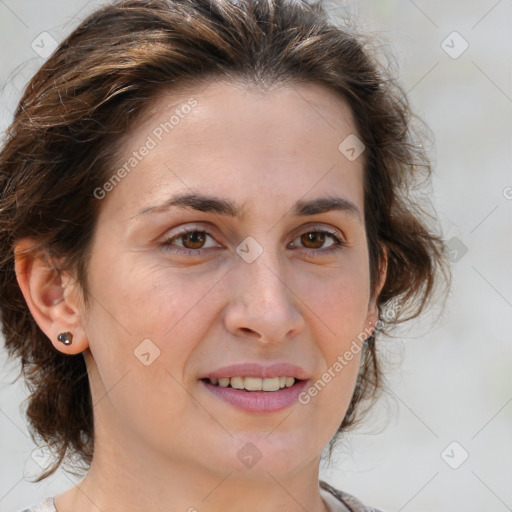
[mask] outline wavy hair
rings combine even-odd
[[[121,0],[99,9],[82,22],[60,45],[28,83],[17,108],[0,153],[0,307],[5,344],[11,356],[21,361],[21,372],[30,391],[26,412],[32,437],[45,442],[58,457],[36,481],[48,477],[71,455],[90,466],[94,450],[93,408],[84,355],[67,356],[55,349],[32,317],[17,282],[14,267],[15,243],[28,237],[36,243],[35,249],[54,263],[56,274],[64,268],[74,272],[87,300],[87,264],[100,203],[92,193],[108,179],[119,145],[134,121],[158,94],[220,79],[263,88],[309,83],[323,84],[348,102],[357,123],[358,135],[364,144],[364,207],[369,256],[371,290],[375,290],[381,260],[387,251],[387,278],[377,300],[379,311],[392,301],[399,306],[393,320],[383,324],[363,344],[360,370],[353,396],[338,435],[356,423],[362,412],[361,403],[371,404],[383,382],[375,340],[395,324],[419,316],[431,298],[436,283],[449,275],[443,238],[427,223],[427,211],[408,195],[419,183],[429,181],[431,166],[426,151],[417,141],[413,116],[404,91],[363,37],[332,19],[324,5],[295,0]]]

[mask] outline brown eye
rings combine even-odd
[[[300,241],[298,246],[302,245],[308,255],[318,256],[327,255],[344,247],[346,243],[336,232],[332,232],[328,230],[314,230],[305,232],[296,239]],[[325,244],[327,237],[334,241],[332,244],[323,249],[321,247]]]
[[[195,256],[202,255],[205,251],[218,249],[220,246],[211,245],[205,247],[208,237],[214,241],[213,237],[207,231],[192,228],[176,234],[160,243],[164,249],[179,254],[185,254]],[[313,230],[301,234],[295,241],[299,240],[297,247],[298,249],[302,245],[303,251],[310,255],[315,256],[327,255],[344,247],[347,243],[335,232],[331,232],[327,230]],[[334,241],[330,245],[322,249],[328,238]]]
[[[171,237],[164,240],[161,244],[165,249],[179,254],[180,253],[192,255],[199,255],[203,253],[203,250],[220,248],[216,245],[204,246],[207,242],[207,237],[214,241],[213,237],[210,234],[203,230],[192,228],[176,234]]]
[[[193,231],[182,235],[177,238],[181,238],[183,242],[183,247],[190,249],[199,249],[205,243],[206,237],[206,232],[202,231]]]
[[[325,232],[317,231],[305,233],[301,236],[301,242],[305,244],[309,248],[320,248],[325,242]],[[311,243],[313,245],[307,245]]]

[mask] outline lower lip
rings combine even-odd
[[[259,413],[280,411],[285,409],[297,401],[298,397],[307,385],[307,380],[298,381],[293,386],[275,391],[248,391],[225,387],[216,386],[207,381],[202,380],[200,381],[205,387],[205,388],[216,396],[239,409],[250,412],[255,412]]]

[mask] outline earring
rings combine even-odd
[[[69,332],[63,332],[65,333],[60,333],[57,338],[57,339],[65,345],[70,345],[72,342],[73,334]]]

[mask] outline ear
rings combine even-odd
[[[379,265],[378,282],[376,287],[371,296],[368,308],[368,314],[366,320],[366,324],[365,329],[372,334],[379,319],[379,311],[377,305],[378,298],[386,280],[388,263],[388,248],[384,245],[382,245],[382,257],[380,258]]]
[[[36,249],[36,245],[33,240],[25,239],[15,245],[15,270],[18,282],[33,318],[58,351],[69,355],[80,353],[87,349],[89,345],[84,329],[82,316],[83,304],[79,287],[74,278],[68,273],[57,270],[54,264],[46,254]],[[73,336],[71,344],[67,345],[58,340],[58,334],[69,331]]]

